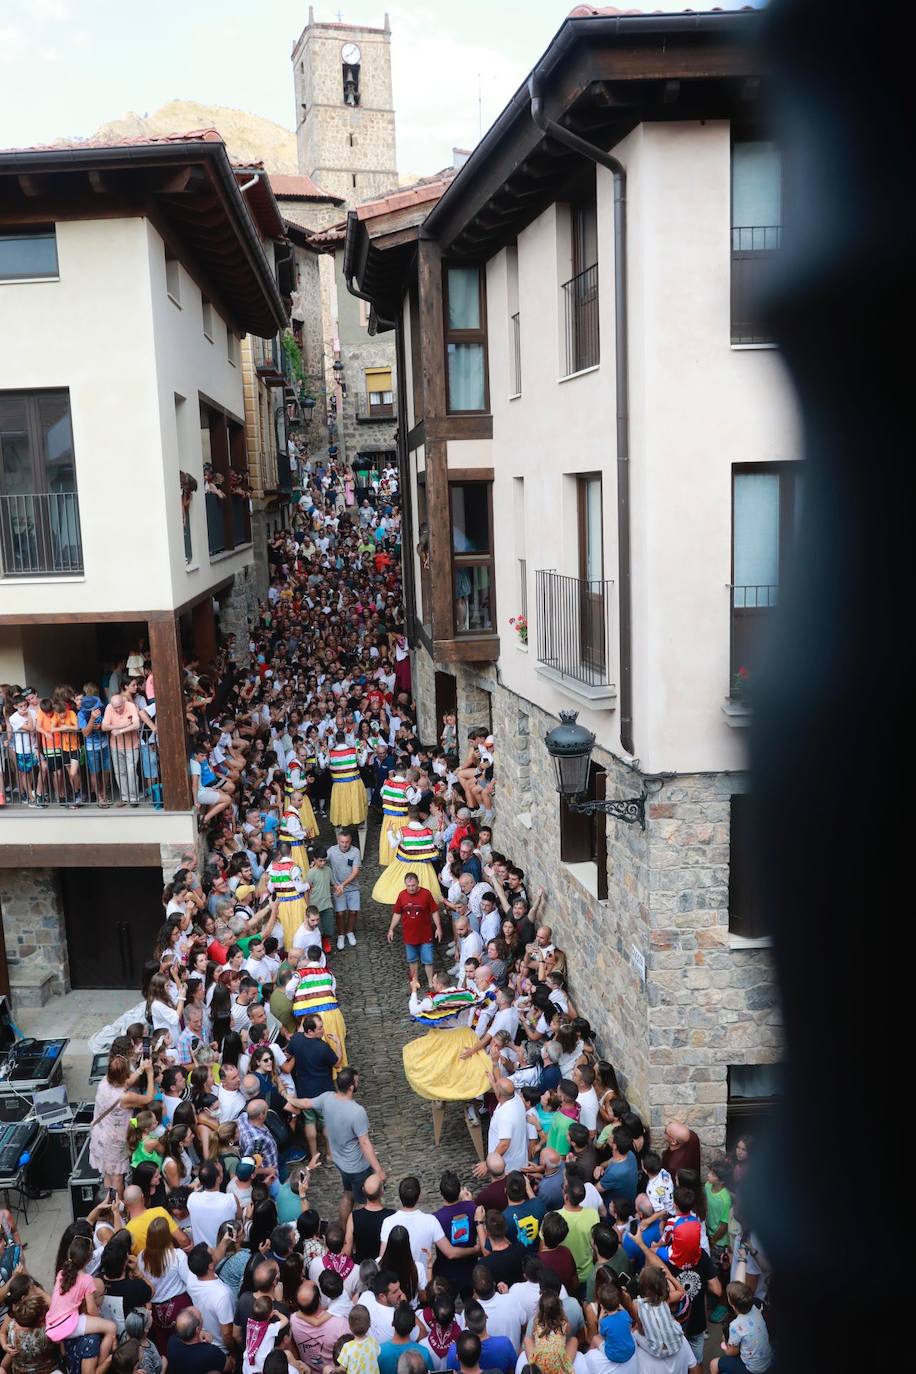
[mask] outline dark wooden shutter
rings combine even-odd
[[[730,819],[729,916],[729,932],[747,938],[760,938],[767,933],[764,924],[754,877],[754,867],[751,828],[751,800],[747,794],[735,794],[731,796]]]
[[[607,816],[598,812],[592,819],[592,833],[595,860],[597,871],[597,895],[599,900],[608,900],[608,861],[607,838]],[[592,785],[592,796],[598,800],[603,800],[606,795],[607,775],[605,771],[592,765],[594,771],[591,779]]]

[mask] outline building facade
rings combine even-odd
[[[569,18],[525,84],[456,176],[423,206],[362,205],[348,219],[347,259],[379,322],[394,321],[401,373],[400,465],[405,498],[405,573],[422,737],[436,739],[444,710],[457,708],[462,744],[470,727],[487,724],[496,736],[497,847],[523,863],[529,885],[549,892],[546,916],[570,958],[573,993],[633,1101],[656,1129],[673,1116],[688,1122],[714,1150],[766,1108],[780,1051],[779,1009],[765,935],[758,923],[749,850],[745,743],[755,669],[766,649],[765,628],[790,569],[799,499],[799,437],[793,397],[754,303],[781,236],[781,159],[757,99],[761,83],[750,53],[758,16],[741,14]],[[560,798],[544,735],[571,709],[597,740],[584,787],[589,798],[634,799],[645,825],[578,813]]]
[[[382,28],[316,22],[310,6],[308,22],[292,52],[298,153],[301,174],[349,208],[397,189],[398,182],[390,50],[391,34],[387,14]],[[397,413],[394,344],[388,335],[370,335],[368,306],[351,295],[343,270],[344,224],[331,214],[311,219],[315,245],[324,256],[319,268],[322,298],[325,303],[325,401],[310,430],[310,450],[316,458],[330,457],[352,466],[360,461],[378,469],[394,458]]]
[[[57,685],[98,681],[130,660],[152,673],[156,728],[120,754],[114,741],[98,754],[67,732],[41,752],[10,726],[8,700],[0,744],[3,794],[0,815],[0,892],[6,953],[0,975],[22,1001],[74,986],[135,986],[157,921],[163,873],[171,874],[182,851],[198,842],[188,769],[183,661],[212,661],[220,610],[254,603],[254,583],[242,340],[273,340],[287,322],[274,259],[217,134],[139,144],[0,153],[0,680],[50,697]]]

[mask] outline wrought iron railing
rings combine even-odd
[[[750,696],[755,672],[760,662],[760,641],[770,612],[778,603],[779,584],[742,584],[729,586],[730,600],[730,669],[729,698],[742,701]]]
[[[514,396],[520,395],[522,390],[521,355],[520,326],[520,312],[516,312],[510,319],[511,328],[510,339],[511,343],[510,366],[510,394]]]
[[[770,271],[770,263],[781,247],[781,226],[732,226],[731,255],[731,343],[742,344],[771,342],[771,333],[761,319],[760,302]]]
[[[249,544],[251,539],[250,504],[248,496],[235,492],[220,496],[208,491],[205,495],[209,554],[213,556]]]
[[[55,811],[86,806],[102,809],[121,806],[161,809],[164,804],[157,735],[144,725],[137,733],[115,736],[96,727],[86,736],[77,725],[57,732],[17,731],[0,736],[0,790],[3,806]],[[101,707],[94,725],[99,728],[105,707]]]
[[[609,580],[586,580],[559,574],[552,570],[536,570],[537,661],[567,677],[590,687],[611,686],[610,665],[611,634],[610,630],[613,582]]]
[[[78,494],[74,492],[57,493],[30,493],[14,495],[0,495],[0,568],[4,577],[34,576],[83,573],[84,569]]]
[[[570,375],[598,365],[600,357],[598,284],[598,265],[594,264],[578,274],[563,285],[564,310],[565,374]]]

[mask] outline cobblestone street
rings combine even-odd
[[[448,1105],[440,1146],[434,1146],[431,1106],[411,1092],[404,1075],[401,1054],[403,1045],[423,1032],[409,1020],[407,970],[400,933],[390,947],[385,937],[392,908],[371,901],[370,894],[380,870],[378,863],[378,825],[371,812],[361,882],[362,909],[357,928],[357,947],[332,952],[332,967],[338,982],[338,995],[347,1025],[347,1047],[349,1062],[361,1071],[359,1098],[369,1114],[371,1135],[378,1157],[387,1173],[389,1201],[396,1196],[397,1181],[407,1173],[417,1174],[424,1188],[423,1205],[431,1209],[439,1205],[438,1180],[444,1167],[454,1167],[463,1181],[469,1183],[476,1156],[459,1104]],[[340,1193],[339,1176],[332,1165],[322,1168],[314,1177],[310,1196],[322,1215],[333,1216]],[[333,835],[325,824],[321,838],[322,843],[333,843]]]

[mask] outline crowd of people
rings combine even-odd
[[[96,1207],[62,1234],[53,1276],[31,1275],[11,1217],[0,1217],[0,1342],[8,1374],[163,1374],[290,1374],[415,1374],[448,1369],[470,1374],[675,1374],[705,1362],[711,1324],[724,1323],[711,1374],[762,1373],[773,1361],[767,1330],[768,1268],[741,1209],[751,1141],[701,1169],[700,1140],[685,1124],[671,1120],[659,1142],[625,1097],[572,998],[567,959],[545,918],[550,894],[529,891],[522,867],[499,848],[497,746],[485,725],[470,729],[461,748],[456,718],[446,714],[433,741],[419,738],[400,597],[398,497],[392,474],[352,498],[335,465],[310,465],[292,525],[270,540],[270,589],[245,646],[228,641],[215,665],[186,664],[191,770],[202,835],[163,890],[163,923],[143,976],[142,1003],[109,1031],[107,1074],[98,1087],[89,1154],[102,1179]],[[405,1082],[423,1100],[460,1102],[485,1157],[462,1177],[446,1159],[390,1179],[360,1093],[360,1045],[338,996],[338,976],[356,942],[388,940],[408,968],[404,1015],[426,1030],[404,1046]],[[361,926],[364,869],[378,862],[373,902],[391,908],[388,925]],[[339,1182],[325,1216],[313,1203],[317,1170]],[[422,1207],[421,1173],[438,1175],[439,1198]]]

